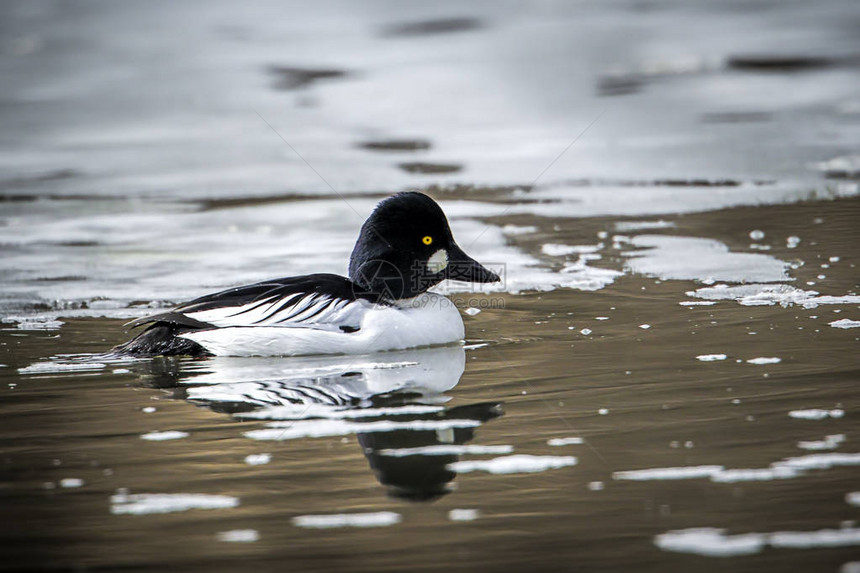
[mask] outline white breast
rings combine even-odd
[[[361,354],[451,343],[464,339],[464,328],[462,319],[454,303],[442,296],[432,293],[425,293],[415,298],[400,302],[395,306],[375,305],[365,301],[350,303],[350,318],[359,319],[360,329],[355,332],[347,333],[330,324],[317,324],[311,327],[287,322],[280,326],[268,324],[226,327],[184,333],[182,337],[198,343],[215,355],[254,356],[332,354]]]

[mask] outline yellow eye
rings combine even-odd
[[[431,245],[433,241],[433,240],[431,236],[424,236],[422,240],[423,244],[427,245]]]

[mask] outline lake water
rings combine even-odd
[[[855,2],[834,0],[820,4],[760,2],[395,3],[216,3],[5,2],[0,9],[0,317],[0,543],[3,569],[277,570],[794,571],[860,571],[859,391],[860,263],[860,11]],[[359,227],[379,199],[404,189],[421,189],[440,201],[461,247],[505,274],[503,284],[477,289],[458,283],[439,287],[464,311],[466,345],[357,356],[124,360],[104,354],[127,337],[125,321],[228,286],[311,272],[344,272]]]

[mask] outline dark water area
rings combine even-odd
[[[860,12],[855,1],[823,2],[346,3],[5,2],[0,10],[0,570],[589,571],[860,571],[859,392],[860,262]],[[320,272],[343,273],[359,227],[379,199],[406,188],[424,191],[440,201],[460,245],[477,259],[504,270],[503,284],[484,288],[449,283],[439,287],[462,309],[465,344],[351,356],[122,359],[105,353],[131,336],[123,323],[206,293],[273,277]]]

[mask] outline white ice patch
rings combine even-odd
[[[185,511],[193,509],[224,509],[239,506],[238,498],[222,495],[192,494],[129,494],[121,492],[111,496],[111,513],[118,515],[122,514],[137,515],[156,514]]]
[[[673,222],[662,220],[657,220],[655,221],[626,221],[616,222],[614,226],[617,231],[622,232],[627,232],[643,230],[651,230],[673,228],[677,225]]]
[[[253,454],[247,455],[244,459],[245,463],[249,465],[264,465],[270,463],[272,458],[271,454],[265,453],[261,454]]]
[[[829,323],[830,326],[836,328],[845,329],[856,328],[860,327],[860,321],[847,319],[841,319]]]
[[[464,310],[465,314],[469,315],[470,316],[475,316],[481,312],[481,309],[473,307],[469,307]]]
[[[724,466],[716,465],[706,465],[702,466],[692,466],[659,468],[625,471],[617,471],[612,474],[613,479],[618,480],[645,481],[660,480],[671,480],[698,479],[712,476],[724,470]]]
[[[547,445],[556,447],[570,445],[577,445],[585,443],[582,437],[567,437],[565,438],[554,438],[547,441]]]
[[[339,528],[346,527],[379,527],[390,526],[399,523],[402,519],[399,513],[384,511],[383,512],[340,514],[314,515],[303,515],[294,517],[291,522],[298,527],[317,529]]]
[[[555,257],[560,257],[575,254],[585,254],[598,252],[600,249],[600,245],[568,245],[548,243],[542,246],[541,250],[543,254]]]
[[[472,521],[476,520],[479,516],[479,511],[476,509],[451,509],[448,514],[448,519],[452,521]]]
[[[483,471],[493,474],[534,473],[576,465],[578,458],[571,456],[545,456],[523,455],[512,455],[489,460],[473,461],[463,461],[452,463],[446,466],[449,470],[459,473],[467,473],[477,471]]]
[[[860,491],[855,492],[850,492],[846,494],[846,502],[851,505],[856,506],[860,506]]]
[[[442,406],[411,405],[396,407],[349,409],[339,409],[322,404],[298,404],[294,406],[275,406],[254,411],[237,414],[236,418],[264,420],[293,420],[317,418],[338,419],[358,419],[370,417],[429,414],[445,410]],[[195,392],[192,397],[198,398],[204,396]],[[205,394],[206,399],[210,399],[209,394]]]
[[[711,306],[716,304],[716,301],[680,301],[679,305],[688,307],[699,306]]]
[[[623,252],[624,256],[629,257],[625,266],[633,272],[662,279],[737,282],[777,282],[789,280],[787,273],[788,263],[765,254],[738,253],[730,252],[726,245],[718,241],[710,239],[661,235],[640,235],[630,239],[631,245],[647,250]]]
[[[623,272],[602,268],[589,266],[587,263],[594,255],[590,256],[583,253],[575,262],[566,262],[559,274],[560,279],[559,286],[574,289],[588,291],[595,291],[604,288],[615,281],[619,277],[623,275]]]
[[[149,441],[164,441],[181,439],[189,436],[189,433],[181,431],[154,431],[140,436],[141,439]]]
[[[817,169],[825,173],[836,174],[843,177],[852,177],[860,174],[860,155],[847,155],[833,158],[829,160],[814,164]]]
[[[727,356],[726,354],[706,354],[704,355],[700,355],[696,356],[696,359],[703,362],[719,361],[726,360]]]
[[[655,536],[654,542],[661,550],[695,554],[712,557],[726,557],[759,553],[768,545],[773,548],[789,548],[800,549],[851,546],[860,544],[860,528],[825,529],[805,532],[783,531],[768,533],[751,533],[732,535],[727,535],[724,529],[708,528],[693,528],[671,531]]]
[[[785,548],[804,549],[838,547],[860,545],[860,528],[846,528],[839,529],[824,529],[815,531],[803,532],[784,531],[769,534],[768,539],[770,546],[774,548]]]
[[[524,226],[510,225],[506,225],[502,228],[502,232],[506,235],[517,235],[528,234],[537,232],[537,227],[533,226]]]
[[[57,330],[65,323],[48,316],[8,316],[2,319],[3,323],[17,323],[17,328],[21,330],[35,331],[40,330]]]
[[[827,435],[823,440],[805,441],[801,441],[797,442],[797,447],[801,449],[813,451],[836,449],[839,445],[843,443],[846,439],[844,434],[838,434],[834,435]]]
[[[751,364],[758,365],[763,365],[776,364],[781,362],[781,358],[777,357],[759,357],[755,358],[746,360],[746,362]]]
[[[827,454],[817,454],[788,458],[771,463],[767,468],[741,468],[729,469],[716,465],[672,467],[613,472],[612,477],[616,480],[643,481],[699,479],[707,478],[716,483],[733,483],[751,481],[767,481],[800,477],[805,471],[829,469],[835,467],[860,465],[860,453],[829,453]]]
[[[655,545],[665,551],[688,553],[712,557],[726,557],[755,554],[762,550],[767,542],[765,534],[753,533],[734,535],[726,535],[724,529],[708,528],[691,528],[689,529],[671,531],[655,536],[654,541]]]
[[[358,423],[340,420],[300,420],[293,422],[275,422],[268,424],[266,429],[252,430],[242,434],[247,438],[259,440],[287,440],[303,438],[312,438],[336,436],[364,432],[381,432],[401,430],[412,430],[421,431],[476,427],[480,425],[480,421],[464,419],[455,419],[451,420],[419,420],[404,422],[385,420],[363,423]]]
[[[253,529],[239,529],[227,531],[217,533],[216,537],[218,541],[236,543],[249,543],[258,541],[260,537],[258,531]]]
[[[84,486],[84,480],[79,478],[64,478],[60,480],[60,486],[63,488],[78,488]]]
[[[815,308],[823,304],[860,304],[860,296],[853,295],[839,296],[818,296],[819,292],[811,290],[807,291],[787,285],[776,285],[754,284],[731,286],[724,284],[720,284],[687,292],[686,295],[711,301],[726,300],[734,300],[744,306],[759,306],[779,304],[784,307],[799,305],[808,309]]]
[[[786,467],[801,471],[806,470],[819,470],[830,469],[834,467],[851,466],[855,466],[860,465],[860,453],[837,453],[818,454],[811,454],[803,456],[788,458],[774,463],[772,466],[777,467]]]
[[[94,371],[103,369],[107,367],[105,363],[89,362],[76,362],[72,363],[56,362],[42,362],[30,365],[30,366],[18,369],[19,374],[41,374],[56,373],[79,372]]]
[[[801,410],[794,410],[788,412],[789,417],[797,419],[814,420],[821,420],[827,418],[840,418],[844,416],[844,411],[840,409],[825,410],[823,409],[805,409]]]
[[[782,466],[762,468],[753,468],[727,469],[716,473],[710,477],[711,481],[718,483],[732,483],[754,481],[768,481],[782,479],[791,479],[799,476],[800,472],[794,468]]]
[[[377,450],[376,454],[391,457],[404,457],[418,455],[432,456],[463,455],[465,454],[482,455],[508,454],[514,452],[514,447],[510,445],[487,446],[475,445],[435,445],[421,447],[407,448],[385,449]]]

